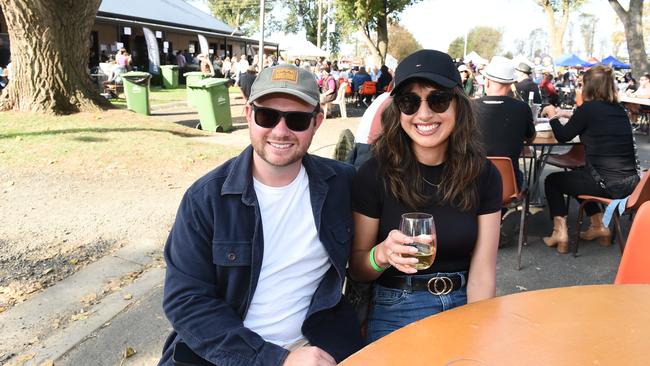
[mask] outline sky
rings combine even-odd
[[[458,36],[463,36],[467,30],[477,26],[489,26],[503,30],[502,50],[505,54],[509,50],[515,51],[514,43],[517,38],[526,38],[533,29],[538,28],[547,29],[546,16],[541,7],[535,4],[534,0],[425,0],[403,11],[400,17],[400,23],[407,28],[424,48],[432,48],[447,52],[449,43]],[[611,33],[617,30],[624,30],[621,24],[615,25],[616,15],[614,11],[606,0],[590,0],[581,8],[581,12],[593,14],[599,19],[595,39],[596,53],[599,53],[599,42],[603,37],[608,44]],[[574,45],[584,51],[584,47],[577,20],[578,13],[573,13],[573,21],[576,25],[573,31]],[[611,50],[608,46],[604,53],[610,54]],[[627,1],[620,2],[627,8]]]
[[[537,28],[547,29],[547,20],[542,8],[535,4],[535,0],[424,0],[404,10],[400,15],[400,23],[409,30],[424,48],[436,49],[447,52],[450,41],[459,36],[463,36],[467,30],[477,26],[488,26],[500,29],[503,33],[501,48],[502,54],[511,51],[515,54],[515,41],[519,38],[527,38],[531,31]],[[605,57],[611,53],[610,41],[611,33],[618,30],[623,31],[622,23],[616,22],[617,17],[607,0],[587,0],[579,11],[592,14],[599,18],[595,38],[595,57]],[[579,12],[574,12],[569,20],[575,24],[573,30],[574,50],[580,57],[586,57],[577,18]],[[188,0],[194,5],[209,13],[207,6],[201,4],[201,0]],[[352,52],[354,48],[351,44],[340,49],[344,52]],[[627,9],[628,0],[621,0],[622,5]],[[570,35],[567,30],[565,40]],[[278,16],[278,12],[274,12],[274,16]],[[278,39],[272,35],[271,39]]]

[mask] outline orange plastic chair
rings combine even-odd
[[[364,95],[375,95],[377,90],[376,87],[376,82],[369,81],[365,81],[362,85],[360,89],[359,94]]]
[[[648,245],[648,239],[650,236],[650,202],[645,202],[639,208],[629,233],[626,246],[621,259],[614,284],[650,284],[650,266],[647,264],[650,263],[650,245]]]
[[[624,214],[629,213],[631,214],[637,211],[643,203],[650,201],[650,175],[646,172],[641,179],[634,190],[630,195],[626,203]],[[587,195],[578,195],[577,199],[582,201],[579,208],[578,215],[578,224],[576,234],[576,241],[573,252],[574,258],[577,254],[580,238],[579,233],[583,223],[584,207],[587,203],[592,202],[598,203],[602,206],[606,206],[614,200],[609,198]],[[622,232],[620,226],[620,215],[616,209],[613,216],[615,235],[620,247],[621,252],[624,252],[625,242],[622,237]]]
[[[517,262],[517,269],[521,269],[521,257],[523,246],[527,244],[528,208],[529,210],[528,189],[524,187],[519,191],[514,170],[510,157],[487,157],[496,167],[501,175],[503,191],[502,198],[502,206],[508,210],[502,217],[502,221],[512,212],[516,212],[520,206],[521,208],[520,223],[518,243]]]

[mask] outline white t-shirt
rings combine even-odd
[[[304,167],[301,167],[300,173],[289,185],[282,187],[269,187],[254,179],[254,188],[258,199],[263,226],[264,248],[261,272],[251,304],[244,320],[244,326],[254,331],[267,341],[284,347],[303,337],[301,327],[303,323],[314,293],[331,264],[326,251],[318,236],[313,215],[309,191],[309,180]]]

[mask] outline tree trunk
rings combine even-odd
[[[543,7],[547,17],[547,24],[548,24],[551,41],[551,54],[553,58],[557,58],[563,54],[563,39],[569,19],[569,2],[565,0],[562,3],[562,12],[560,24],[557,24],[555,18],[555,12],[550,1],[546,0],[547,1],[540,1],[538,4]]]
[[[359,24],[357,28],[363,36],[363,38],[374,59],[377,60],[381,60],[381,57],[379,49],[377,45],[373,41],[370,35],[369,30],[365,28],[360,24]]]
[[[640,76],[647,72],[650,68],[650,64],[647,59],[647,55],[644,42],[642,28],[642,22],[643,0],[630,0],[628,11],[625,11],[617,0],[609,0],[610,4],[621,20],[624,26],[627,45],[633,76],[638,80]]]
[[[0,98],[0,110],[26,111],[53,114],[67,114],[82,111],[97,111],[112,105],[101,96],[89,76],[87,66],[90,49],[89,38],[101,0],[4,0],[0,3],[7,23],[11,46],[13,77]]]
[[[383,65],[385,62],[388,46],[388,27],[386,5],[386,1],[384,0],[383,5],[382,11],[378,14],[377,21],[377,46],[379,54],[379,60],[374,61],[380,61],[379,65]]]

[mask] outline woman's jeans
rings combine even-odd
[[[390,333],[411,323],[437,313],[463,305],[467,303],[466,282],[466,272],[457,272],[463,277],[463,287],[445,295],[434,295],[427,291],[413,291],[389,288],[376,284],[373,287],[372,303],[368,317],[367,330],[367,342],[370,343]],[[417,278],[428,278],[449,275],[449,273],[439,273],[437,274],[417,275],[411,276]]]

